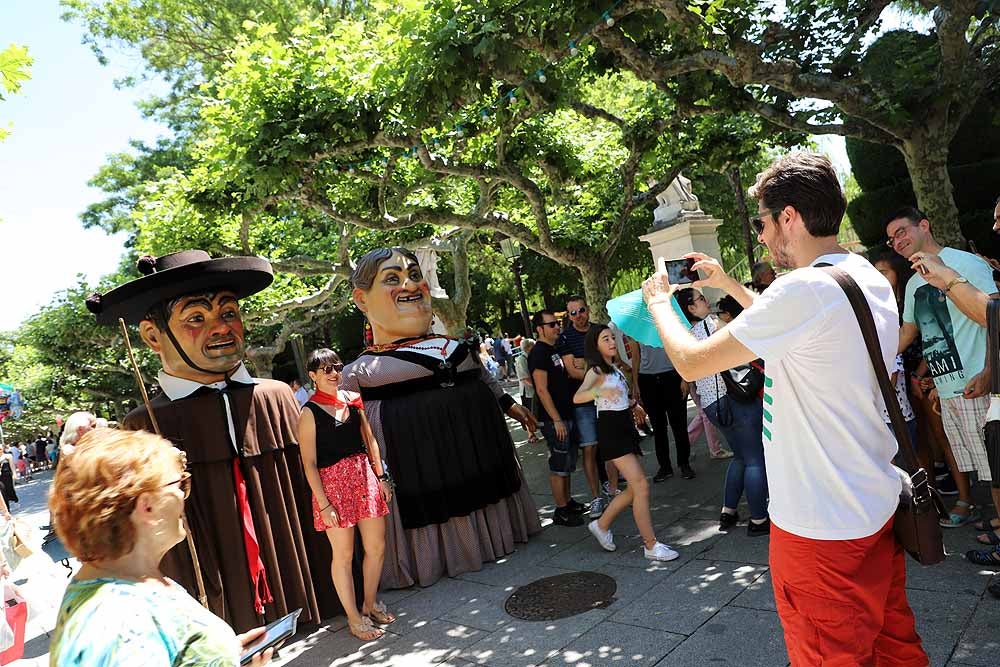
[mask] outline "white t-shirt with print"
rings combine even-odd
[[[883,527],[897,508],[903,474],[890,463],[898,448],[882,417],[884,403],[855,314],[839,284],[821,269],[806,267],[781,276],[727,327],[732,335],[766,363],[763,440],[770,495],[769,516],[780,529],[803,537],[822,540],[848,540],[870,536]],[[888,281],[865,259],[854,254],[822,255],[812,263],[829,263],[848,272],[865,293],[878,331],[884,366],[890,372],[894,365],[899,334],[897,305]]]
[[[717,402],[722,397],[728,394],[723,378],[718,374],[696,380],[696,386],[701,408],[705,409]],[[692,325],[691,330],[694,337],[699,341],[704,340],[716,332],[717,328],[714,319],[710,316]]]

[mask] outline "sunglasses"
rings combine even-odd
[[[185,499],[186,499],[190,496],[191,488],[191,473],[187,472],[183,472],[180,478],[173,482],[164,485],[164,488],[175,485],[175,484],[179,485]]]
[[[334,372],[340,373],[344,367],[344,363],[334,363],[321,368],[324,373],[328,375]]]
[[[762,234],[765,226],[765,222],[762,217],[775,215],[775,211],[765,210],[760,212],[760,217],[753,218],[750,222],[753,230],[757,236]]]
[[[586,313],[588,309],[586,308],[588,307],[581,307],[580,309],[574,310],[569,311],[569,315],[572,317],[577,315],[578,314]]]
[[[561,323],[557,321],[552,321],[554,322],[544,322],[539,325],[542,327],[561,327],[562,325]]]

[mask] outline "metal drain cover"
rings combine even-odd
[[[508,614],[520,619],[532,621],[548,621],[572,616],[594,609],[607,607],[613,600],[618,585],[612,577],[597,572],[576,572],[539,579],[519,588],[506,600],[505,609]]]

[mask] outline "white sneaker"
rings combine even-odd
[[[645,558],[656,561],[671,561],[679,557],[679,554],[668,546],[657,541],[652,549],[645,548],[643,549]]]
[[[600,495],[593,499],[589,506],[589,511],[588,516],[592,519],[598,519],[604,512],[608,503],[604,496]]]
[[[599,526],[598,521],[591,521],[588,525],[588,529],[604,549],[612,552],[616,550],[616,546],[613,540],[613,536],[611,530],[603,531]]]

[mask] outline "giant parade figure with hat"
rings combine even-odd
[[[238,301],[269,286],[274,276],[267,260],[254,257],[211,258],[205,251],[191,250],[158,257],[142,257],[137,265],[143,276],[106,293],[89,296],[87,306],[101,324],[114,325],[120,319],[138,326],[142,341],[159,356],[162,366],[157,379],[162,392],[146,405],[136,408],[124,420],[125,429],[153,431],[157,424],[162,435],[186,452],[193,487],[186,511],[194,549],[181,542],[163,560],[163,571],[193,594],[198,593],[194,562],[199,560],[208,607],[240,633],[302,607],[301,622],[316,623],[340,610],[329,579],[330,545],[310,531],[311,509],[296,438],[299,405],[286,383],[252,377],[244,366],[245,334]]]

